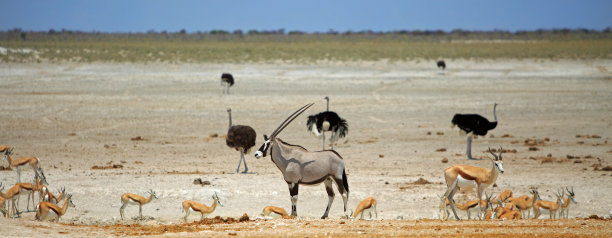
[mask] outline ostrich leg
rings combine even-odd
[[[243,161],[245,166],[245,170],[241,173],[246,173],[244,174],[248,173],[248,169],[247,165],[246,160],[244,157],[244,153],[241,153],[241,161]]]
[[[467,149],[466,154],[468,159],[474,160],[478,160],[477,159],[472,157],[471,152],[471,147],[473,135],[473,132],[469,132],[467,136]]]
[[[238,166],[236,170],[236,173],[239,173],[239,169],[244,158],[243,154],[241,151],[241,156]]]
[[[322,137],[322,150],[325,150],[325,132],[324,131],[321,133]]]

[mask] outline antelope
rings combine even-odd
[[[536,201],[541,199],[537,190],[533,189],[529,191],[532,194],[531,199],[529,196],[525,195],[515,198],[510,198],[509,201],[511,203],[524,215],[524,211],[528,212],[527,213],[526,217],[524,216],[521,218],[529,218],[530,216],[530,209],[532,208]]]
[[[279,215],[283,218],[281,219],[291,219],[294,217],[289,216],[285,209],[279,207],[273,206],[266,206],[262,211],[261,216],[269,217],[271,213],[274,213]]]
[[[17,183],[19,184],[16,184],[8,190],[7,191],[6,193],[1,193],[0,191],[0,196],[7,200],[10,200],[12,206],[9,212],[8,211],[8,216],[11,217],[15,215],[19,216],[20,212],[18,210],[16,206],[16,201],[19,195],[21,194],[22,190],[21,184]]]
[[[212,195],[213,201],[213,202],[210,207],[192,200],[188,200],[183,202],[182,205],[183,209],[186,214],[184,218],[185,223],[191,211],[201,212],[201,221],[206,215],[210,214],[215,211],[217,204],[223,207],[223,206],[216,192],[215,192],[213,196]]]
[[[40,194],[40,190],[45,182],[43,178],[37,177],[35,178],[35,182],[34,184],[30,183],[16,183],[18,184],[15,184],[20,186],[21,191],[25,190],[28,193],[19,193],[20,196],[26,196],[26,194],[28,199],[26,208],[29,212],[30,211],[29,206],[30,199],[32,200],[32,204],[34,208],[35,206],[34,192],[39,192]]]
[[[63,198],[65,194],[65,189],[63,186],[61,190],[59,188],[58,191],[58,195],[57,197],[50,192],[46,186],[42,186],[44,187],[41,190],[41,191],[43,195],[43,201],[48,202],[50,202],[56,204],[63,199]]]
[[[256,158],[266,157],[269,149],[272,161],[281,172],[285,181],[288,185],[291,198],[292,206],[291,216],[296,217],[297,213],[296,205],[298,200],[298,189],[300,184],[307,185],[313,185],[324,183],[328,196],[328,205],[321,219],[326,219],[335,196],[332,184],[334,181],[343,199],[344,207],[344,217],[347,217],[347,204],[349,192],[349,188],[343,158],[336,151],[332,150],[316,151],[312,152],[307,150],[302,146],[289,144],[276,137],[276,136],[298,116],[315,103],[310,103],[299,109],[287,118],[270,136],[264,135],[264,142],[255,154]]]
[[[513,193],[512,191],[507,189],[500,193],[492,202],[495,203],[505,202],[507,200],[512,197]]]
[[[0,211],[2,212],[4,217],[8,217],[8,212],[6,208],[6,202],[7,198],[5,198],[5,194],[1,191],[4,189],[4,186],[1,182],[0,185]]]
[[[377,220],[377,213],[376,209],[377,201],[372,197],[368,197],[359,203],[355,211],[351,216],[351,218],[355,218],[359,215],[360,215],[360,219],[363,219],[363,213],[367,210],[369,213],[369,219],[372,219],[372,210],[373,210],[375,214]]]
[[[139,214],[141,221],[143,217],[142,214],[142,206],[147,204],[152,201],[153,198],[157,199],[156,193],[152,190],[148,192],[151,195],[147,198],[146,198],[142,196],[130,193],[124,193],[121,197],[122,207],[121,205],[120,212],[121,218],[123,221],[124,217],[124,211],[128,204],[138,204],[139,206]]]
[[[496,158],[494,159],[488,156],[493,164],[492,168],[489,170],[483,168],[466,165],[455,165],[444,170],[445,179],[447,186],[447,190],[441,199],[443,202],[447,202],[443,199],[447,197],[450,202],[452,210],[456,219],[460,220],[456,212],[455,202],[453,197],[457,190],[476,188],[476,193],[478,205],[478,218],[481,219],[481,196],[485,188],[495,183],[499,173],[503,173],[502,149],[500,145],[499,155],[497,155],[491,151],[489,146],[489,152]],[[445,213],[444,219],[447,220],[448,218]]]
[[[57,205],[49,202],[42,202],[37,206],[35,219],[43,221],[46,220],[47,216],[48,216],[50,211],[54,213],[57,217],[57,222],[59,222],[60,218],[65,214],[69,206],[70,207],[75,207],[74,203],[72,201],[72,196],[71,194],[67,194],[63,199],[63,204],[61,208]]]
[[[566,187],[567,188],[565,188],[568,194],[569,195],[565,198],[563,198],[563,205],[560,209],[560,213],[559,217],[562,218],[564,213],[567,220],[569,213],[569,208],[570,202],[577,204],[576,200],[574,199],[575,195],[573,188],[572,186],[571,191]]]
[[[506,220],[517,219],[521,219],[522,215],[522,213],[518,210],[513,209],[515,208],[512,203],[507,203],[503,201],[497,201],[498,205],[495,210],[496,212],[497,219]],[[509,207],[506,206],[510,204],[511,206]]]
[[[556,192],[555,195],[557,198],[556,202],[540,200],[541,201],[536,201],[533,206],[534,214],[534,219],[536,219],[543,213],[549,213],[550,219],[552,219],[556,217],[555,215],[559,209],[560,207],[564,205],[564,202],[562,198],[563,197],[563,193]]]
[[[459,210],[466,211],[468,219],[468,220],[471,219],[471,212],[477,211],[478,207],[478,201],[476,200],[471,200],[461,204],[462,203],[456,204],[456,206]],[[492,196],[487,196],[485,193],[485,199],[480,202],[486,204],[485,210],[489,207],[488,205],[488,201],[490,201]],[[450,206],[450,201],[449,203],[447,199],[446,206],[446,207]],[[445,210],[447,210],[446,214],[448,214],[448,209]]]
[[[42,177],[46,180],[44,176],[44,174],[41,168],[39,162],[41,161],[36,157],[26,157],[14,159],[10,156],[13,150],[13,148],[9,148],[11,149],[5,149],[4,153],[5,153],[4,159],[2,160],[8,160],[9,166],[11,168],[16,168],[18,177],[17,183],[21,183],[20,178],[20,167],[29,164],[32,169],[37,177]]]

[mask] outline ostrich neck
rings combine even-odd
[[[496,113],[496,106],[497,106],[495,103],[493,112],[494,116],[494,121],[497,122],[498,118],[497,120]]]
[[[326,98],[326,102],[327,100],[326,105],[326,111],[329,111],[329,98]]]
[[[232,126],[232,122],[231,111],[228,111],[229,118],[229,122],[228,131]]]

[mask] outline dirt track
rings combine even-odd
[[[351,193],[348,207],[352,210],[361,199],[371,195],[379,200],[378,213],[382,221],[342,221],[342,202],[338,195],[332,207],[329,221],[318,221],[328,200],[323,185],[300,188],[298,212],[302,221],[269,221],[254,227],[255,222],[210,226],[224,236],[234,229],[238,235],[257,235],[241,231],[258,228],[262,234],[287,235],[295,226],[308,227],[308,234],[357,234],[362,228],[370,235],[403,235],[404,230],[424,231],[426,235],[453,234],[455,227],[443,228],[448,225],[482,224],[476,221],[443,223],[433,220],[438,217],[437,198],[445,189],[442,171],[451,165],[468,164],[490,168],[489,160],[469,161],[465,159],[465,138],[449,127],[453,113],[477,113],[492,119],[492,103],[498,102],[499,126],[488,135],[473,141],[473,155],[484,158],[487,147],[503,146],[505,172],[489,190],[497,194],[505,189],[512,189],[517,196],[527,194],[531,187],[537,187],[543,199],[552,200],[558,187],[573,186],[579,204],[572,204],[569,217],[608,216],[610,208],[612,172],[599,170],[612,164],[612,75],[608,72],[612,65],[608,60],[582,61],[468,61],[449,62],[449,69],[442,73],[426,62],[387,63],[383,62],[335,63],[312,65],[179,65],[163,64],[143,65],[121,64],[0,64],[0,143],[15,146],[15,157],[32,156],[40,157],[52,191],[64,185],[74,196],[75,208],[70,208],[61,221],[69,226],[33,222],[34,213],[24,213],[20,219],[0,219],[0,226],[11,224],[10,236],[28,236],[34,230],[65,229],[69,233],[92,231],[102,235],[122,231],[121,225],[137,224],[136,220],[119,221],[120,194],[127,192],[144,194],[151,188],[161,197],[143,208],[146,226],[174,226],[182,223],[181,201],[192,199],[209,204],[214,190],[220,195],[224,204],[213,215],[238,218],[241,214],[257,215],[265,205],[273,205],[288,208],[290,203],[287,187],[269,158],[255,160],[250,153],[247,159],[252,174],[233,174],[240,155],[225,146],[224,135],[227,128],[227,108],[232,107],[234,123],[252,126],[258,133],[256,148],[262,143],[262,135],[270,133],[289,113],[312,100],[317,103],[279,135],[283,140],[314,150],[320,150],[320,141],[305,130],[306,115],[325,110],[324,95],[331,96],[331,107],[349,122],[349,135],[337,143],[336,150],[345,158]],[[537,221],[536,227],[522,228],[536,221],[504,222],[519,232],[567,235],[565,225],[577,234],[588,235],[586,227],[600,229],[600,235],[609,234],[610,222],[595,220]],[[219,76],[223,72],[231,72],[238,80],[230,95],[220,96]],[[15,183],[15,171],[0,171],[0,181],[4,184]],[[500,222],[483,222],[484,228],[463,228],[470,233],[497,226]],[[459,202],[474,198],[473,191],[456,196]],[[125,214],[132,218],[138,214],[138,207],[128,207]],[[191,183],[197,178],[210,181],[211,185],[201,186]],[[22,178],[31,179],[32,170],[22,169]],[[93,230],[87,226],[118,226]],[[20,208],[24,209],[26,199],[22,199]],[[419,223],[427,224],[422,229],[416,228]],[[422,177],[426,182],[414,183]]]

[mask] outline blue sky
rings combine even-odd
[[[59,29],[110,32],[145,32],[149,30],[174,32],[185,28],[188,32],[216,30],[275,30],[283,28],[287,31],[297,30],[311,32],[325,32],[331,29],[338,31],[351,31],[372,30],[379,31],[402,30],[441,30],[450,31],[454,29],[475,30],[491,30],[498,29],[510,31],[561,28],[583,28],[599,30],[612,26],[612,0],[584,0],[580,1],[554,0],[507,0],[503,1],[491,0],[430,0],[424,1],[377,0],[373,1],[345,0],[312,0],[306,1],[274,0],[221,0],[217,1],[173,0],[105,0],[92,1],[86,0],[0,0],[0,30],[19,28],[25,30],[46,31],[50,29]]]

